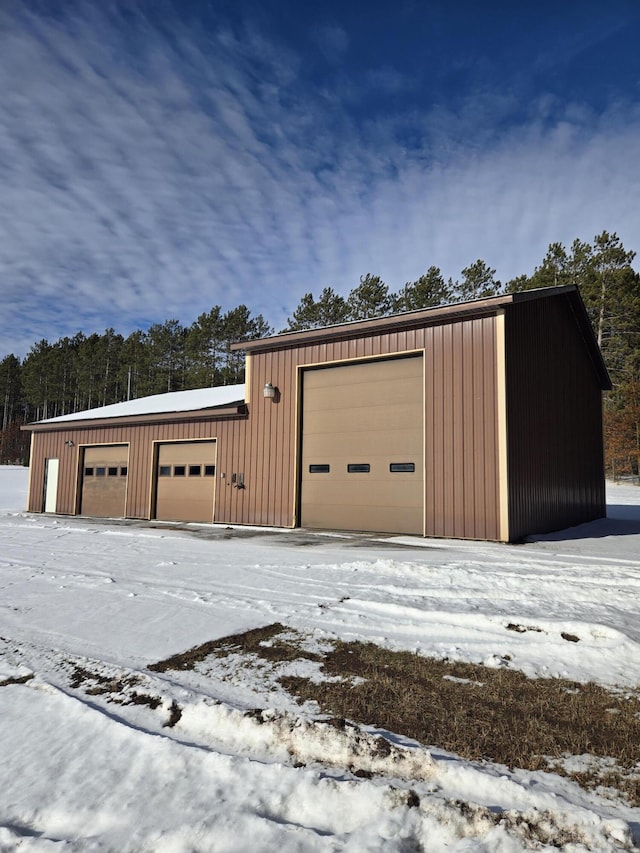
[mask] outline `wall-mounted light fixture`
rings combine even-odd
[[[263,394],[264,398],[274,399],[276,395],[276,389],[271,382],[267,382],[264,386],[263,390]]]
[[[70,439],[69,438],[66,442],[65,440],[65,445],[68,447],[73,447],[74,445],[74,441]]]

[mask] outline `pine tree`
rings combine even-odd
[[[184,384],[185,343],[186,331],[176,318],[161,323],[153,324],[148,330],[147,339],[150,350],[150,366],[152,378],[152,393],[158,393],[183,390]]]
[[[224,385],[238,384],[244,382],[244,357],[241,351],[231,351],[231,343],[247,340],[252,340],[270,335],[273,331],[261,314],[252,319],[249,309],[243,304],[229,311],[222,317],[222,337],[224,352],[224,363],[221,370],[221,380]]]
[[[456,294],[458,301],[467,301],[491,297],[500,294],[502,290],[501,282],[495,279],[496,270],[490,268],[483,260],[479,259],[462,270],[462,280],[455,285]]]
[[[352,320],[366,319],[384,316],[391,313],[393,306],[393,298],[390,294],[388,287],[379,276],[368,273],[364,276],[361,276],[359,285],[351,291],[347,299],[348,318]]]
[[[222,311],[221,306],[214,306],[209,312],[201,314],[188,330],[185,348],[188,365],[188,381],[189,387],[204,387],[217,385],[221,380],[222,363],[225,356],[224,333]]]
[[[450,285],[446,283],[439,268],[435,266],[430,266],[426,273],[413,282],[407,282],[394,300],[394,312],[410,311],[423,308],[436,307],[450,302],[453,296]]]
[[[298,306],[288,321],[287,331],[295,331],[323,327],[340,323],[348,319],[349,312],[347,304],[344,298],[336,293],[329,287],[324,287],[317,302],[314,299],[312,292],[304,294]]]
[[[0,363],[0,403],[2,414],[0,423],[2,431],[6,430],[10,423],[21,416],[24,401],[22,391],[21,367],[20,360],[12,354],[5,357]]]
[[[26,399],[30,407],[31,413],[36,420],[45,419],[51,416],[50,411],[50,384],[53,373],[52,356],[53,348],[46,339],[42,339],[32,346],[22,365],[22,380]]]
[[[568,255],[564,246],[559,241],[549,245],[547,252],[540,267],[536,268],[530,280],[529,288],[538,288],[570,284],[573,275],[572,262]]]
[[[120,352],[120,364],[118,372],[118,387],[120,391],[120,401],[139,398],[151,393],[150,370],[150,347],[146,333],[140,330],[135,330],[123,342]]]

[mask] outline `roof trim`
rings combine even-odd
[[[231,350],[244,350],[248,352],[295,346],[302,342],[315,342],[347,337],[357,337],[363,334],[434,324],[461,316],[490,314],[513,302],[515,294],[507,294],[464,303],[458,303],[434,308],[420,309],[395,315],[363,320],[357,320],[325,327],[300,331],[284,332],[274,336],[231,343]]]
[[[494,314],[501,310],[518,303],[563,296],[569,300],[589,355],[603,390],[611,390],[612,384],[583,301],[577,285],[569,284],[521,291],[473,301],[417,310],[379,318],[355,321],[319,328],[294,332],[286,332],[270,337],[238,342],[231,345],[232,351],[243,350],[249,353],[291,348],[308,343],[316,343],[440,324],[464,318],[479,317]]]
[[[34,432],[79,430],[100,427],[136,426],[150,424],[172,423],[199,420],[225,420],[245,418],[248,416],[248,407],[244,402],[231,406],[224,406],[205,409],[146,414],[112,416],[108,417],[67,420],[56,420],[36,422],[20,426],[21,430]]]

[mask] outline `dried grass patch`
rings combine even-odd
[[[410,652],[391,651],[367,642],[335,642],[329,651],[310,652],[303,649],[304,636],[278,623],[215,641],[150,666],[156,671],[190,669],[210,655],[221,656],[241,652],[272,663],[298,659],[321,661],[321,670],[328,680],[319,682],[297,676],[278,677],[279,684],[300,702],[313,701],[327,714],[395,732],[473,760],[485,760],[530,770],[551,769],[569,776],[587,788],[607,786],[621,790],[634,805],[640,805],[640,695],[639,691],[613,692],[593,683],[584,684],[563,679],[531,679],[515,670],[423,657]],[[587,754],[614,759],[615,765],[602,771],[567,772],[558,764],[564,756]]]

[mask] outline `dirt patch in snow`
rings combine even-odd
[[[235,653],[254,654],[267,661],[280,662],[299,659],[303,657],[308,660],[322,661],[322,655],[306,650],[301,650],[300,644],[301,636],[280,623],[274,623],[269,625],[208,642],[148,666],[149,671],[164,672],[171,670],[191,670],[210,656],[221,658]],[[290,632],[295,642],[287,640]]]
[[[154,711],[166,703],[160,696],[149,693],[139,688],[142,682],[141,676],[119,672],[101,672],[98,665],[90,669],[86,666],[78,664],[71,664],[72,668],[69,680],[69,686],[75,690],[80,690],[87,696],[102,696],[107,702],[119,705],[128,705],[145,706]],[[164,723],[164,727],[174,727],[181,715],[181,709],[174,700],[168,709],[169,713],[168,720]]]
[[[10,677],[0,680],[0,687],[3,687],[11,685],[25,684],[34,677],[32,673],[21,676],[14,676]]]
[[[277,623],[213,641],[149,666],[156,671],[193,669],[208,658],[243,653],[247,665],[264,668],[266,662],[274,665],[274,680],[299,702],[313,702],[339,725],[349,720],[405,735],[425,744],[431,744],[471,760],[485,760],[529,770],[556,769],[562,756],[589,754],[610,758],[605,781],[600,773],[560,769],[587,789],[605,786],[623,793],[632,805],[640,805],[640,694],[637,690],[612,692],[594,683],[583,684],[563,679],[530,679],[519,671],[420,656],[409,652],[393,652],[371,643],[334,641],[323,648],[310,650],[308,636]],[[318,662],[323,678],[277,674],[276,665],[293,659]]]

